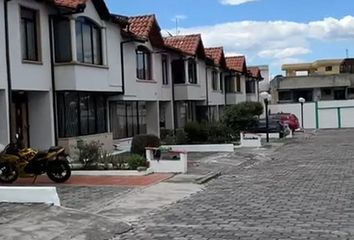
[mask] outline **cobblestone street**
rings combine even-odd
[[[299,136],[280,148],[274,149],[262,160],[256,158],[248,160],[239,165],[228,164],[224,166],[223,175],[207,184],[206,189],[174,204],[144,216],[137,222],[133,222],[133,230],[116,239],[174,239],[178,240],[189,239],[263,239],[354,239],[354,130],[330,130]]]

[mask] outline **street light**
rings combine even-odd
[[[266,120],[266,140],[268,144],[269,142],[269,115],[268,106],[269,102],[271,99],[271,95],[267,92],[262,92],[260,95],[261,97],[264,101],[265,106]]]
[[[304,104],[306,101],[306,99],[302,97],[301,97],[297,100],[300,102],[301,106],[301,115],[302,129],[304,129]]]

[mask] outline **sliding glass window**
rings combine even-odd
[[[57,94],[58,108],[58,117],[59,133],[59,137],[63,138],[66,137],[72,137],[102,133],[107,132],[106,109],[106,97],[96,94],[89,93],[71,92],[60,92]]]

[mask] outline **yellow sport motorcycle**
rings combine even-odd
[[[61,147],[52,147],[47,151],[43,152],[30,148],[19,149],[15,143],[9,143],[0,154],[0,183],[10,184],[16,181],[20,177],[34,177],[34,183],[38,175],[46,174],[51,180],[57,183],[62,183],[68,180],[71,175],[71,170],[67,154],[65,154],[65,149]]]

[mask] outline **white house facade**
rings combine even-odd
[[[3,113],[0,117],[0,144],[5,145],[18,134],[22,145],[42,149],[58,144],[72,151],[78,141],[98,141],[104,144],[105,150],[112,150],[113,144],[120,141],[130,140],[134,135],[147,133],[159,136],[163,130],[169,131],[181,128],[189,121],[218,121],[226,105],[235,104],[247,100],[246,89],[247,70],[244,72],[245,58],[241,58],[241,68],[230,63],[224,55],[223,48],[205,48],[200,34],[163,38],[155,15],[129,17],[111,14],[103,0],[65,1],[0,0],[0,32],[0,63],[0,109]]]

